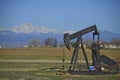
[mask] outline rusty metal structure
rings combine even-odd
[[[70,41],[73,39],[77,39],[76,42],[76,43],[73,53],[70,63],[69,69],[68,72],[71,73],[80,73],[82,71],[82,72],[84,71],[80,70],[79,71],[75,68],[77,68],[77,63],[79,51],[80,48],[82,51],[82,53],[83,53],[87,68],[87,71],[84,72],[88,72],[92,71],[90,70],[97,72],[97,73],[101,73],[102,72],[101,69],[102,66],[101,63],[102,62],[108,65],[109,66],[117,66],[117,63],[111,59],[104,55],[100,55],[100,52],[99,39],[100,34],[98,30],[96,25],[93,25],[89,27],[84,29],[72,34],[66,33],[64,35],[64,42],[66,46],[67,49],[70,50],[71,50],[71,45]],[[82,40],[83,35],[88,34],[86,33],[91,33],[89,32],[94,32],[92,33],[93,35],[93,41],[91,50],[92,54],[92,65],[90,65],[90,64],[87,57],[86,52],[83,45],[83,38]],[[81,44],[81,48],[80,47],[79,45]],[[94,68],[91,68],[92,67]]]

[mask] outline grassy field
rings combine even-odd
[[[59,48],[58,49],[52,48],[10,48],[12,49],[5,48],[1,48],[0,51],[0,80],[102,80],[119,80],[120,78],[120,74],[109,75],[72,75],[68,73],[67,73],[63,75],[56,75],[62,66],[63,65],[62,61],[63,57],[63,51],[65,54],[65,61],[64,66],[65,64],[65,70],[68,70],[69,63],[72,55],[72,51],[69,51],[65,49]],[[101,54],[103,54],[115,60],[120,57],[120,50],[101,50]],[[91,59],[91,52],[88,48],[87,50],[87,55],[90,62]],[[84,59],[83,54],[81,54],[81,50],[80,49],[79,58]]]

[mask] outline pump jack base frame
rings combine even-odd
[[[93,72],[89,71],[69,71],[67,72],[73,75],[102,75],[115,74],[120,73],[118,72],[101,72],[91,71]]]

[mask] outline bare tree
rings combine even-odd
[[[40,47],[40,40],[38,39],[32,39],[31,41],[30,39],[29,46],[32,47]]]
[[[92,44],[92,42],[93,42],[91,38],[87,38],[84,42],[84,43],[88,49],[89,48],[90,48]]]
[[[117,46],[117,47],[120,46],[120,39],[116,38],[112,38],[111,43]]]
[[[48,47],[52,46],[53,42],[53,38],[48,38],[46,39],[45,40],[45,41],[44,45]]]
[[[58,44],[56,39],[54,39],[53,43],[53,47],[57,47],[57,43]]]
[[[43,41],[45,41],[44,44],[45,46],[50,47],[57,47],[57,40],[53,38],[48,38]]]

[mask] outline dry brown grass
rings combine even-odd
[[[51,62],[51,60],[61,61],[63,57],[63,49],[61,48],[56,49],[54,48],[10,48],[1,48],[0,51],[0,60],[7,60],[2,62],[0,62],[0,80],[102,80],[119,80],[120,78],[120,74],[112,75],[78,75],[74,75],[68,74],[68,73],[62,76],[63,75],[56,75],[56,71],[52,70],[51,70],[48,68],[55,67],[60,67],[64,64],[60,63],[56,62],[57,63],[49,63]],[[118,50],[101,50],[101,54],[103,54],[113,59],[117,59],[115,58],[120,57],[120,50],[116,49]],[[69,52],[66,48],[65,51],[65,59],[69,61],[70,61],[73,51],[74,50],[70,51]],[[88,49],[86,50],[89,61],[91,58],[91,51]],[[84,59],[84,57],[81,50],[79,52],[79,60],[80,58]],[[50,62],[40,62],[40,60],[44,60],[42,59],[46,60],[50,61]],[[68,63],[66,63],[65,66],[65,70],[69,69],[68,68]],[[11,61],[12,60],[14,61]]]
[[[39,57],[37,56],[42,57],[47,57],[45,58],[51,57],[55,59],[60,59],[58,58],[63,57],[63,49],[61,48],[56,49],[54,48],[1,48],[0,51],[0,56],[30,56],[28,57],[32,56],[35,57],[33,56]],[[115,59],[119,57],[120,57],[120,49],[114,49],[110,50],[111,49],[107,50],[101,50],[100,53],[101,55],[105,55],[113,59]],[[72,55],[73,51],[74,50],[70,51],[66,50],[68,49],[64,49],[66,59],[70,59]],[[89,59],[91,59],[91,52],[88,48],[86,51],[88,58]],[[81,50],[80,49],[79,54],[80,58],[82,58],[83,60],[84,57]]]

